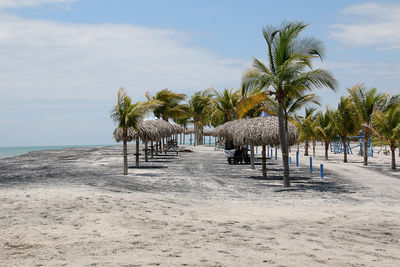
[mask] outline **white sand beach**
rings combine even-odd
[[[157,156],[146,163],[141,160],[141,168],[130,168],[127,176],[122,176],[122,158],[120,146],[100,148],[78,148],[55,151],[40,151],[13,158],[0,159],[0,266],[243,266],[400,266],[400,176],[389,171],[389,157],[380,153],[370,160],[371,166],[363,167],[359,156],[350,156],[347,165],[340,162],[342,155],[331,155],[331,160],[324,162],[322,146],[318,146],[316,164],[325,163],[325,179],[320,179],[317,170],[310,176],[306,157],[301,156],[301,165],[297,168],[291,165],[292,187],[286,190],[282,188],[280,161],[268,160],[268,181],[262,178],[260,165],[253,171],[246,165],[228,165],[222,152],[209,147],[190,147],[194,152]],[[133,145],[129,150],[130,166],[134,166]]]

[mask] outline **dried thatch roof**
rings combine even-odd
[[[114,130],[113,135],[116,142],[121,142],[122,140],[123,133],[123,129],[119,127],[118,127]],[[129,142],[135,139],[137,135],[137,132],[132,128],[128,128],[127,135],[128,133],[127,140]]]
[[[217,130],[216,131],[218,135],[219,136],[224,137],[230,139],[231,139],[232,130],[235,129],[231,127],[234,127],[239,121],[237,120],[233,120],[235,121],[230,121],[218,127],[220,128]]]
[[[186,128],[185,130],[185,134],[193,134],[194,132],[194,128]]]
[[[212,131],[212,130],[207,129],[203,129],[203,136],[213,136],[211,135]]]
[[[132,128],[128,128],[128,137],[127,141],[129,142],[135,139],[137,134],[143,140],[147,138],[148,140],[159,141],[161,138],[166,137],[183,132],[183,128],[180,125],[172,124],[166,121],[157,119],[158,120],[146,120],[141,122],[138,126],[138,130],[136,131]],[[122,136],[123,132],[122,128],[117,127],[114,131],[114,139],[118,142],[122,142]]]
[[[253,118],[249,119],[229,122],[223,125],[222,129],[219,131],[220,135],[221,135],[233,140],[236,145],[244,144],[248,144],[257,146],[262,145],[280,145],[279,130],[279,126],[278,117],[269,117]],[[288,137],[289,145],[295,144],[297,140],[297,130],[295,126],[290,122],[288,122]]]
[[[138,131],[139,137],[142,139],[154,140],[158,140],[160,135],[159,134],[159,128],[155,122],[154,120],[147,120],[145,121],[144,121],[139,124]]]

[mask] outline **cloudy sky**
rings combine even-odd
[[[324,105],[336,105],[339,96],[346,93],[346,88],[361,82],[368,87],[377,87],[381,92],[400,93],[400,2],[376,1],[372,2],[347,0],[331,1],[267,1],[263,0],[235,1],[190,1],[80,0],[0,0],[0,146],[39,145],[111,144],[114,125],[109,116],[118,88],[124,86],[134,101],[143,100],[145,91],[152,93],[167,87],[188,94],[211,87],[218,89],[239,87],[243,70],[250,65],[253,57],[265,60],[266,46],[261,33],[261,27],[268,24],[279,24],[285,20],[304,21],[311,24],[304,34],[317,37],[323,41],[327,49],[327,58],[317,65],[331,70],[339,81],[339,90],[335,93],[324,90],[318,92]]]

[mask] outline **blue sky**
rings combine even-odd
[[[400,3],[391,1],[221,1],[205,1],[51,0],[0,0],[0,146],[37,145],[111,144],[114,125],[109,116],[118,88],[123,85],[134,100],[143,100],[145,91],[152,93],[167,87],[188,94],[211,87],[218,89],[239,87],[242,73],[250,65],[253,57],[265,60],[266,48],[261,32],[261,27],[268,24],[279,24],[285,20],[304,21],[311,24],[303,35],[310,35],[321,39],[326,47],[327,56],[323,62],[316,62],[316,66],[331,70],[339,82],[339,87],[336,93],[325,90],[318,91],[322,104],[335,106],[340,96],[346,93],[346,88],[362,82],[368,87],[377,87],[381,92],[400,93]]]

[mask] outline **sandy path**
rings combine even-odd
[[[33,265],[66,265],[133,266],[137,265],[208,266],[260,266],[264,265],[283,266],[393,266],[400,265],[400,221],[400,212],[398,179],[354,164],[343,165],[333,161],[327,168],[327,179],[321,180],[316,175],[309,177],[306,166],[293,170],[293,187],[287,191],[281,190],[280,165],[273,161],[269,162],[269,174],[272,180],[263,180],[260,176],[260,165],[256,171],[249,171],[247,166],[229,166],[221,153],[207,148],[199,148],[193,153],[187,153],[176,156],[161,156],[148,163],[142,163],[145,168],[137,169],[131,168],[128,177],[119,176],[121,159],[119,147],[98,149],[75,149],[59,152],[37,152],[30,155],[0,161],[0,266]],[[338,177],[337,172],[346,174]]]

